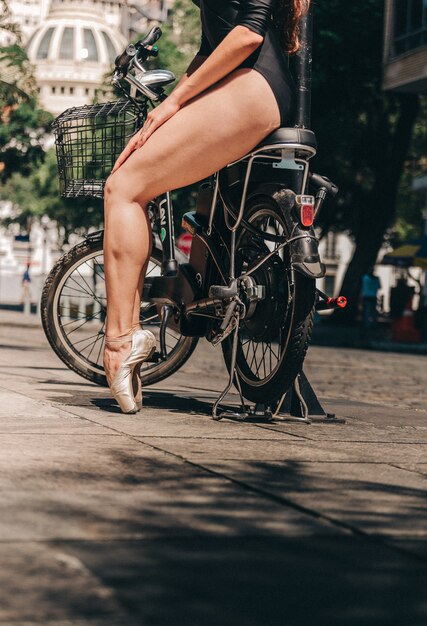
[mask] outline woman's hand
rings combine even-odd
[[[111,173],[114,173],[127,159],[134,151],[141,147],[154,132],[158,128],[179,111],[181,105],[170,96],[148,114],[146,121],[143,126],[130,140],[118,158],[113,168]]]

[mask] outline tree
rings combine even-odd
[[[12,22],[9,9],[5,0],[0,0],[0,31],[7,32],[13,35],[15,42],[9,45],[0,47],[0,182],[5,180],[16,171],[29,174],[33,165],[39,164],[43,158],[43,145],[52,116],[38,107],[36,88],[32,67],[24,50],[21,46],[21,36],[18,26]]]
[[[413,179],[427,174],[427,150],[426,146],[427,128],[427,98],[422,98],[421,103],[421,110],[414,127],[412,140],[408,156],[405,163],[398,194],[395,224],[389,234],[389,241],[392,246],[396,247],[406,241],[420,237],[424,233],[423,214],[425,208],[425,200],[422,194],[416,193],[412,190]]]
[[[384,93],[382,89],[383,0],[366,0],[362,2],[344,3],[339,0],[316,4],[314,46],[313,127],[318,135],[320,151],[315,168],[334,177],[342,190],[341,199],[334,207],[330,204],[323,216],[323,226],[325,230],[335,226],[348,229],[355,239],[356,248],[344,279],[341,291],[349,300],[349,307],[341,317],[351,320],[356,315],[361,276],[375,262],[387,231],[395,219],[399,187],[420,105],[419,95],[413,94]]]
[[[7,223],[18,223],[26,230],[33,219],[39,219],[45,215],[56,221],[61,244],[67,244],[70,233],[76,233],[83,236],[90,227],[100,228],[103,218],[102,201],[95,199],[63,199],[60,195],[55,150],[49,150],[45,155],[44,161],[40,167],[34,168],[29,175],[16,172],[11,175],[5,184],[0,187],[0,199],[11,201],[13,209],[11,217],[3,221]]]
[[[199,9],[189,0],[176,0],[173,7],[172,17],[170,21],[162,25],[163,36],[160,41],[159,48],[159,55],[152,63],[153,66],[169,69],[174,72],[178,79],[183,75],[190,62],[199,49],[201,32]]]

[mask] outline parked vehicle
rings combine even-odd
[[[174,247],[172,194],[167,193],[151,202],[148,209],[155,237],[141,304],[141,323],[156,333],[159,348],[141,370],[142,385],[153,384],[171,375],[187,361],[201,337],[222,348],[225,364],[230,374],[229,384],[221,399],[234,382],[244,398],[252,402],[273,405],[285,394],[302,368],[310,338],[315,308],[342,306],[340,302],[317,292],[315,281],[326,273],[318,252],[318,244],[313,224],[327,194],[335,195],[339,190],[328,178],[309,172],[309,161],[316,153],[316,136],[309,129],[293,127],[277,129],[244,157],[222,169],[200,185],[196,210],[183,215],[182,226],[193,238],[189,259]],[[167,70],[146,70],[144,63],[158,52],[155,43],[162,32],[155,27],[143,41],[129,45],[117,59],[112,81],[123,89],[124,100],[66,110],[54,123],[62,194],[67,197],[102,196],[105,181],[114,163],[127,141],[143,124],[149,107],[165,99],[164,87],[175,79]],[[82,376],[99,384],[106,385],[102,361],[106,305],[102,242],[104,234],[100,231],[89,236],[60,259],[46,280],[41,306],[43,326],[51,346],[66,365]],[[220,416],[218,401],[213,410],[214,417]],[[123,86],[127,82],[132,86],[129,95]]]

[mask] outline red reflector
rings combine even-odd
[[[303,204],[301,207],[301,221],[302,225],[307,227],[312,225],[314,221],[314,206],[311,204]]]
[[[347,305],[347,298],[343,296],[339,296],[336,300],[337,306],[340,308],[345,308]]]

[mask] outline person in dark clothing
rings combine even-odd
[[[375,328],[377,324],[377,318],[378,314],[377,309],[377,304],[378,292],[381,288],[381,283],[378,277],[374,273],[374,269],[372,266],[362,278],[363,317],[363,323],[364,329],[368,329]]]
[[[310,0],[198,0],[202,26],[201,47],[186,72],[168,98],[150,112],[143,127],[130,141],[118,159],[105,186],[105,224],[104,253],[108,309],[104,366],[111,391],[124,412],[135,412],[138,402],[133,395],[130,372],[149,355],[154,345],[154,336],[139,326],[140,298],[152,240],[146,209],[149,202],[164,192],[200,181],[248,153],[268,135],[282,125],[294,125],[295,89],[287,66],[287,55],[298,50],[298,27],[300,18],[308,9]]]

